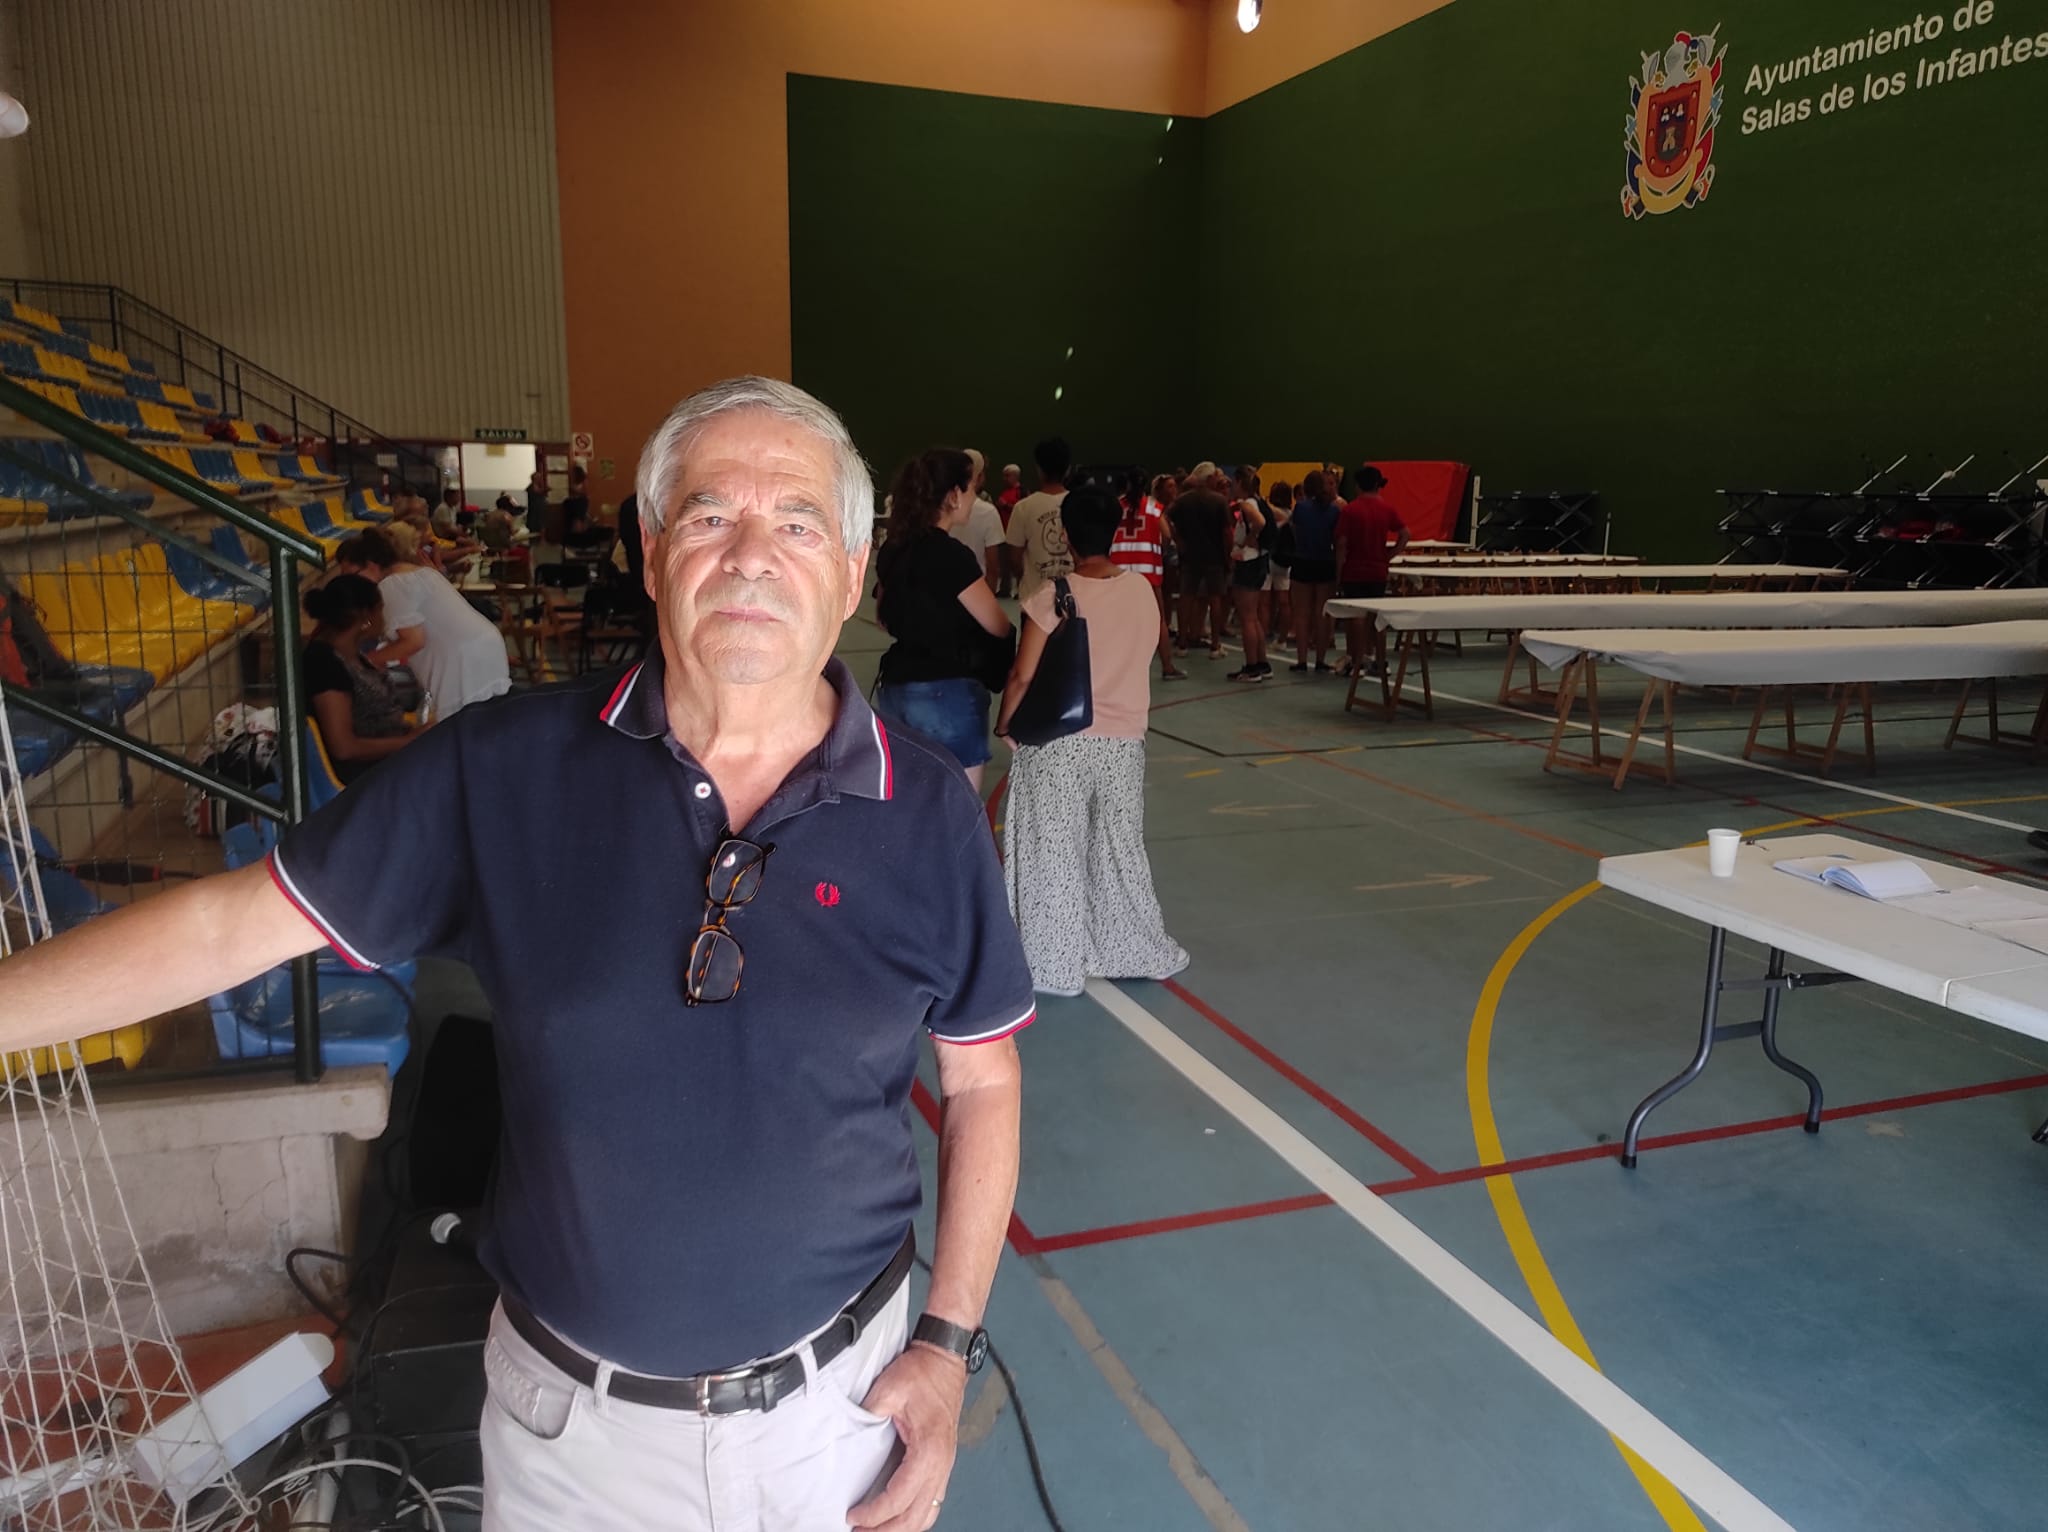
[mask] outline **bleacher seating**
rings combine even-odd
[[[240,603],[259,611],[269,604],[269,594],[259,586],[238,580],[180,547],[166,543],[164,553],[172,576],[186,593],[201,600]],[[215,528],[212,540],[214,549],[241,567],[252,569],[235,528],[225,525]],[[232,546],[232,552],[221,542],[223,532]]]
[[[235,602],[204,599],[185,590],[172,576],[162,543],[150,541],[102,555],[88,565],[68,564],[58,571],[27,574],[19,578],[19,588],[38,608],[54,645],[65,658],[79,665],[134,667],[164,682],[204,655],[216,642],[254,619],[257,608]]]
[[[70,489],[34,471],[0,457],[0,521],[56,521],[99,514],[98,507]],[[96,476],[85,456],[62,439],[9,439],[7,446],[94,491],[139,510],[148,508],[154,501],[154,495],[144,489],[117,490]],[[21,508],[10,518],[9,507]],[[42,514],[37,514],[33,507],[42,506]]]

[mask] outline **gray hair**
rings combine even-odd
[[[744,410],[762,409],[810,431],[830,447],[835,495],[843,544],[849,554],[870,544],[874,515],[874,493],[871,473],[839,415],[815,397],[789,383],[751,374],[714,383],[679,402],[649,439],[637,464],[636,489],[642,526],[658,533],[663,528],[675,465],[700,432],[718,418]]]

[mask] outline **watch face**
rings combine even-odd
[[[967,1369],[970,1374],[978,1372],[984,1364],[989,1350],[989,1338],[985,1329],[977,1329],[971,1336],[966,1356]]]

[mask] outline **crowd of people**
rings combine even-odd
[[[1149,478],[1138,470],[1076,472],[1068,443],[1051,437],[1033,449],[1039,487],[1025,495],[1017,465],[1004,465],[1000,492],[986,493],[983,455],[974,449],[931,448],[902,464],[891,485],[889,534],[876,555],[876,619],[894,642],[881,658],[874,706],[886,718],[944,745],[978,789],[991,754],[990,705],[1000,698],[992,732],[1003,737],[1063,620],[1085,623],[1091,709],[1086,726],[1043,743],[1014,742],[1003,828],[1006,882],[1037,988],[1074,995],[1088,978],[1167,977],[1188,959],[1165,932],[1143,837],[1144,748],[1154,659],[1164,680],[1184,680],[1190,651],[1220,658],[1233,638],[1244,656],[1228,681],[1255,684],[1274,674],[1268,643],[1293,646],[1292,672],[1375,673],[1385,665],[1369,623],[1346,622],[1346,657],[1334,666],[1330,598],[1384,595],[1391,560],[1409,540],[1399,513],[1380,495],[1385,476],[1368,464],[1347,475],[1329,464],[1294,484],[1264,485],[1253,466],[1226,473],[1213,462]],[[999,602],[1014,584],[1019,608],[1015,626]]]

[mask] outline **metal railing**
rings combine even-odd
[[[19,529],[0,532],[0,610],[17,680],[0,679],[0,702],[10,713],[32,812],[89,844],[60,860],[92,880],[135,887],[212,869],[171,864],[197,858],[202,841],[183,832],[172,791],[188,789],[266,823],[293,824],[309,812],[307,702],[301,681],[299,566],[324,564],[322,546],[305,532],[272,519],[2,375],[0,405],[48,435],[0,434],[0,466],[9,484],[0,515]],[[188,759],[202,722],[209,735],[222,696],[244,703],[254,690],[248,672],[267,626],[274,658],[271,670],[277,713],[277,797]],[[291,1049],[252,1061],[223,1056],[170,1072],[211,1074],[290,1062],[302,1082],[320,1077],[317,958],[309,954],[291,964]],[[153,487],[161,496],[142,496],[111,482],[95,459]],[[42,756],[31,767],[20,738],[24,726],[41,725]],[[42,681],[24,658],[31,649],[45,656]],[[134,767],[154,774],[149,791],[137,791]],[[243,537],[261,547],[261,566],[250,561]],[[33,640],[21,617],[32,612],[40,632]],[[233,528],[233,536],[192,535],[218,527]]]
[[[369,427],[363,421],[122,288],[108,284],[0,276],[0,291],[15,300],[93,330],[93,340],[153,365],[160,379],[212,395],[223,415],[266,425],[295,443],[307,437],[325,438],[335,471],[355,485],[374,485],[386,477],[432,500],[439,497],[440,470],[430,457]]]

